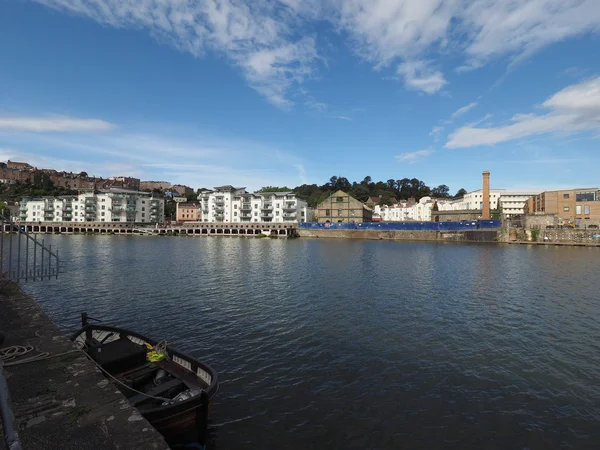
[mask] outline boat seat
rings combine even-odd
[[[162,383],[146,393],[148,394],[157,397],[163,396],[165,394],[169,391],[180,386],[184,386],[184,383],[179,379],[176,378],[163,383]],[[128,399],[131,405],[135,406],[144,401],[150,398],[146,395],[138,394]]]
[[[88,349],[88,354],[103,368],[111,374],[122,372],[133,369],[137,366],[143,366],[146,362],[146,349],[126,338],[122,337],[120,339]]]

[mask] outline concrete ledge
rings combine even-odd
[[[94,450],[105,449],[169,449],[168,445],[157,431],[132,407],[114,385],[108,381],[90,360],[80,351],[72,352],[74,346],[56,327],[32,298],[24,294],[17,285],[0,283],[0,329],[7,335],[2,347],[30,344],[36,349],[26,357],[48,351],[50,358],[19,365],[6,367],[5,370],[23,449],[65,450],[86,449]],[[0,449],[4,444],[3,437],[0,433]],[[74,327],[78,324],[74,316]]]

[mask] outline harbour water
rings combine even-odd
[[[600,254],[596,248],[543,247],[337,240],[210,238],[155,238],[108,236],[51,236],[46,240],[59,248],[65,271],[56,281],[26,284],[24,289],[35,297],[64,331],[77,328],[80,312],[166,340],[215,366],[222,384],[213,409],[211,449],[398,449],[478,448],[493,449],[600,449]]]

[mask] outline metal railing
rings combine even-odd
[[[60,271],[60,262],[57,249],[53,251],[51,244],[45,245],[44,239],[38,240],[37,236],[27,233],[24,227],[17,224],[10,219],[0,216],[1,225],[0,234],[0,281],[12,281],[16,282],[25,281],[32,281],[57,278]]]
[[[51,244],[46,247],[44,240],[38,241],[36,236],[31,236],[26,232],[24,227],[14,223],[12,219],[8,219],[0,215],[1,226],[0,231],[0,283],[8,282],[31,281],[57,278],[60,271],[60,263],[58,251],[52,251]],[[14,413],[9,389],[6,380],[3,363],[0,361],[0,416],[6,448],[10,450],[21,450],[22,448]],[[0,346],[4,336],[0,331]]]

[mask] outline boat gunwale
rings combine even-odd
[[[197,374],[196,370],[199,367],[211,375],[211,383],[205,390],[208,396],[208,401],[211,402],[218,391],[219,387],[217,372],[208,364],[183,352],[175,349],[167,344],[166,351],[169,357],[175,356],[182,359],[191,364],[193,370],[187,368],[177,363],[175,363],[183,369],[190,372],[203,381]],[[131,336],[146,342],[154,346],[161,341],[150,338],[139,333],[122,328],[108,325],[92,324],[87,324],[72,334],[70,339],[74,344],[76,339],[88,330],[99,330],[113,332],[126,337]],[[171,410],[175,410],[172,414],[178,414],[187,410],[196,408],[189,408],[194,402],[197,403],[201,398],[200,394],[186,400],[165,406],[161,406],[153,408],[143,409],[143,415],[161,413],[166,413]],[[85,352],[84,348],[80,349]]]

